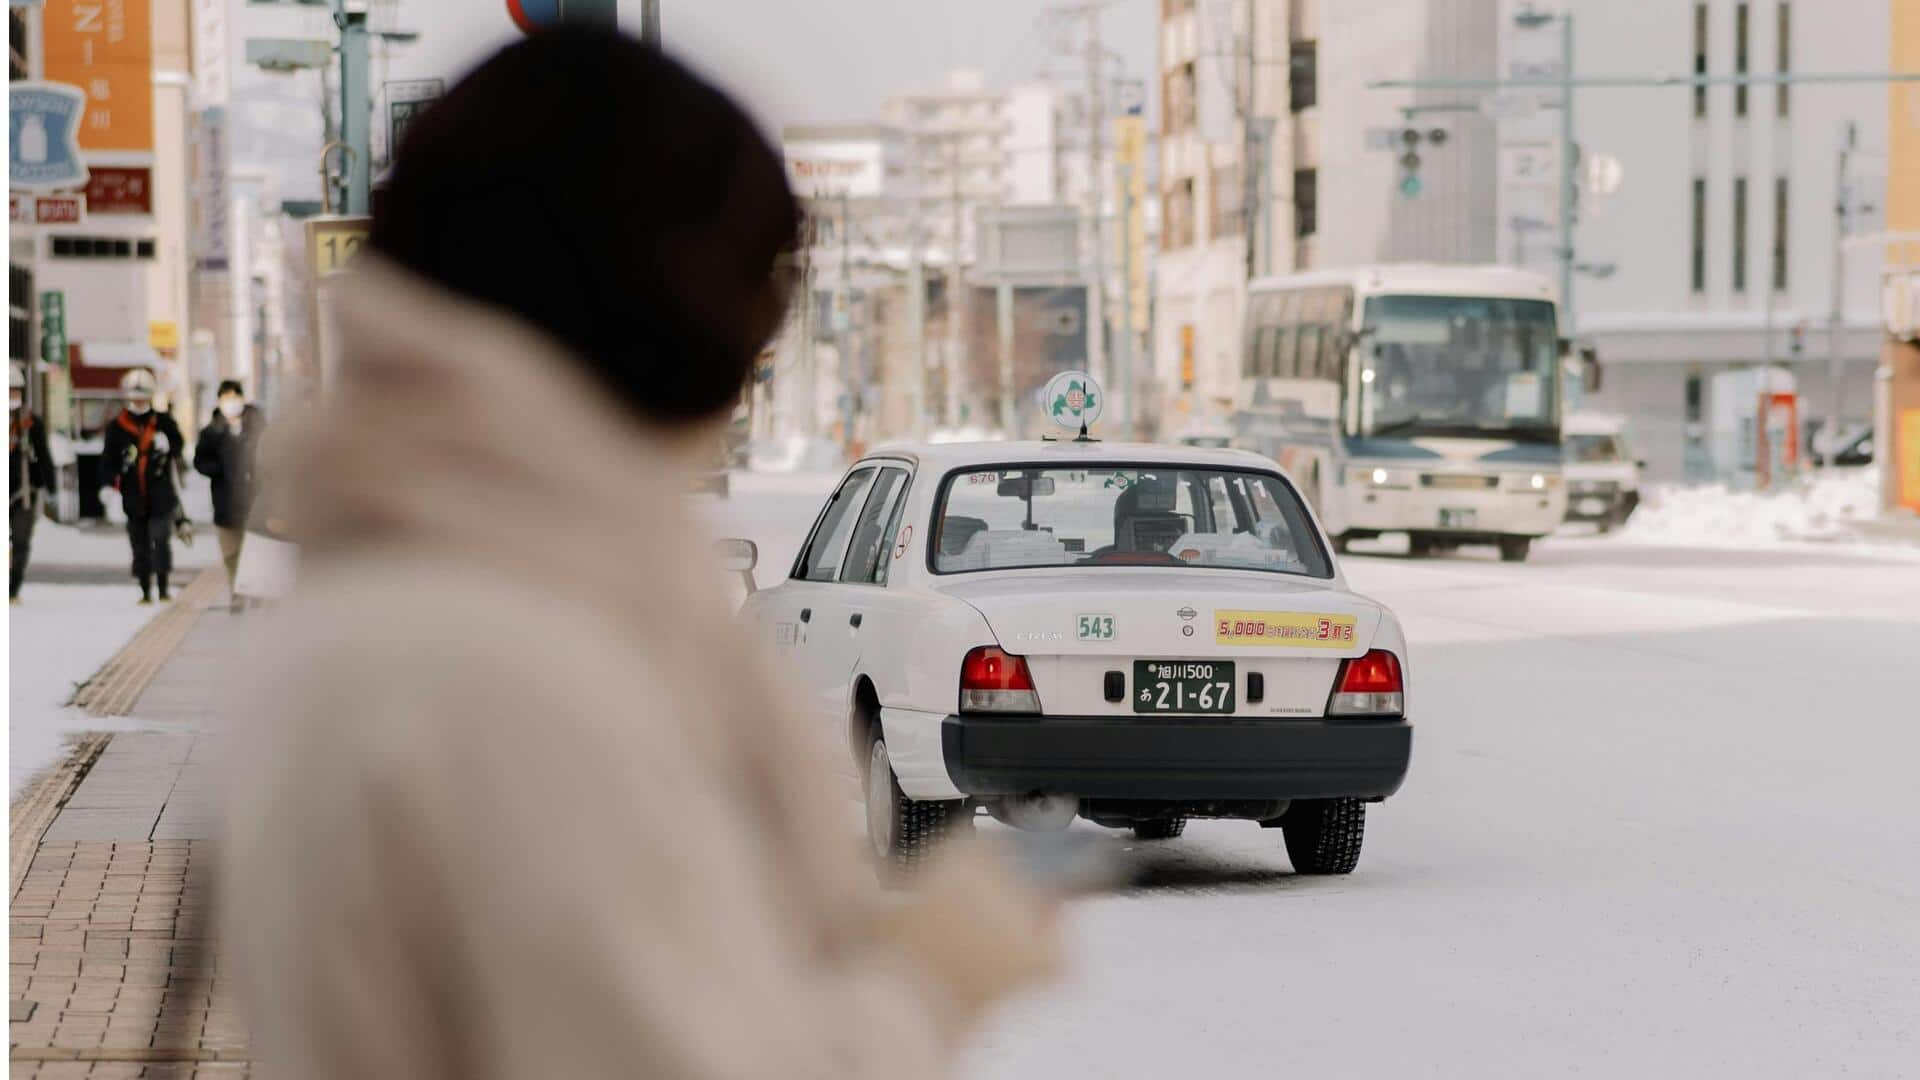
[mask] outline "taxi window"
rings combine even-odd
[[[887,526],[894,517],[894,507],[904,489],[905,470],[888,468],[881,471],[867,498],[840,574],[841,582],[870,583],[875,582],[875,572],[885,552]]]
[[[854,526],[858,510],[875,475],[875,468],[867,467],[854,472],[846,479],[832,497],[815,528],[805,552],[800,576],[807,580],[832,582],[836,578]]]
[[[939,574],[1051,567],[1185,566],[1190,568],[1267,571],[1324,578],[1332,576],[1332,567],[1296,491],[1271,473],[1190,466],[1127,465],[1089,465],[1072,469],[1021,466],[961,471],[947,478],[935,516],[932,568]]]

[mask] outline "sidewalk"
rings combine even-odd
[[[28,803],[47,808],[27,826],[30,834],[45,820],[44,834],[24,836],[16,819],[13,853],[26,869],[11,897],[11,1078],[246,1077],[249,1052],[226,975],[208,934],[209,843],[218,814],[210,760],[220,741],[210,730],[214,699],[247,630],[248,617],[228,615],[212,574],[205,586],[182,593],[180,617],[142,633],[89,686],[99,699],[89,709],[99,715],[126,715],[145,729],[82,742],[79,769],[56,772],[14,806],[17,820]]]

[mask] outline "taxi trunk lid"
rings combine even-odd
[[[1234,703],[1230,715],[1269,718],[1322,716],[1342,660],[1366,653],[1383,614],[1372,602],[1314,581],[1261,573],[1171,568],[1105,568],[1099,571],[990,573],[942,582],[939,588],[979,609],[1004,650],[1026,657],[1045,713],[1055,715],[1136,715],[1136,698],[1146,687],[1137,684],[1136,661],[1195,661],[1233,664]],[[1124,692],[1114,701],[1109,695],[1111,673],[1118,673]],[[1260,675],[1260,700],[1249,700],[1249,675]]]

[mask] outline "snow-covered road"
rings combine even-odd
[[[1400,795],[1371,810],[1365,854],[1351,878],[1312,879],[1293,876],[1277,834],[1243,823],[1193,823],[1182,840],[1130,848],[1141,881],[1117,894],[1075,902],[1067,921],[1077,967],[1071,981],[1004,1013],[968,1059],[975,1077],[1730,1075],[1913,1075],[1920,1067],[1920,598],[1920,559],[1911,554],[1789,543],[1725,549],[1629,534],[1554,537],[1518,566],[1472,551],[1420,562],[1376,553],[1343,560],[1351,581],[1400,613],[1410,637],[1416,737],[1413,771]],[[717,527],[761,542],[763,584],[782,574],[831,480],[747,480],[736,498],[711,509]]]

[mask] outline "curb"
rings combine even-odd
[[[89,733],[80,736],[67,759],[32,782],[27,791],[10,806],[10,881],[8,894],[10,898],[17,894],[37,851],[40,840],[112,738],[111,733]]]

